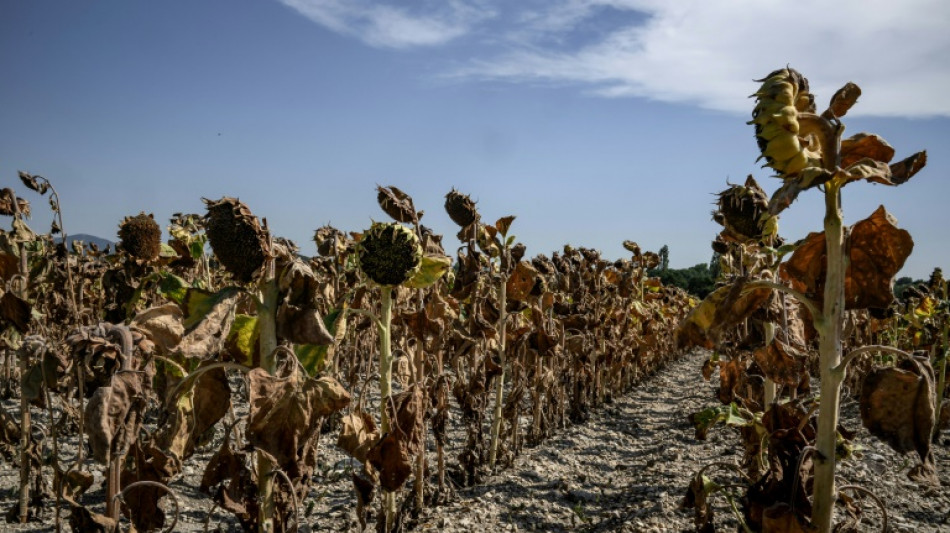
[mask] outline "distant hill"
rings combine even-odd
[[[85,245],[96,244],[100,250],[104,250],[108,245],[111,251],[115,251],[115,244],[113,241],[88,234],[76,234],[68,236],[70,248],[73,241],[82,241]],[[58,241],[62,239],[57,239]]]

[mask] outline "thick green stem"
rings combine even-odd
[[[392,296],[393,288],[384,285],[381,289],[381,310],[378,324],[380,360],[380,401],[381,435],[384,435],[390,431],[390,422],[387,408],[392,392],[392,367],[393,359],[391,347],[391,330],[393,301]],[[396,511],[396,492],[383,491],[382,503],[385,519],[385,532],[391,531],[395,523]]]
[[[497,377],[496,388],[489,461],[490,468],[494,469],[496,463],[499,437],[503,413],[504,383],[506,375],[506,338],[505,327],[507,316],[506,310],[507,304],[506,279],[503,275],[498,287],[499,315],[497,326],[497,334],[499,338],[499,363],[501,367],[501,374]]]
[[[842,220],[840,186],[834,179],[825,184],[826,213],[824,222],[827,252],[827,269],[825,283],[823,317],[815,323],[819,335],[820,399],[816,445],[817,453],[815,461],[814,496],[812,520],[820,533],[831,533],[836,495],[835,488],[836,446],[841,386],[844,373],[839,367],[842,355],[841,339],[843,326],[845,275],[848,259],[845,255],[845,235]]]

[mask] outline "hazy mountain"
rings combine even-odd
[[[68,236],[70,248],[73,241],[82,241],[85,245],[96,244],[100,250],[104,250],[109,245],[111,251],[115,251],[115,244],[113,241],[88,234],[74,234]],[[57,239],[58,242],[61,239]]]

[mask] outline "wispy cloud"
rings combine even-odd
[[[786,63],[808,75],[818,99],[825,99],[848,80],[859,84],[865,92],[854,113],[884,116],[950,116],[950,99],[945,96],[950,83],[950,4],[942,0],[857,0],[784,2],[759,0],[530,0],[514,3],[502,0],[453,0],[415,9],[361,0],[280,0],[333,31],[354,36],[373,46],[398,48],[443,44],[468,34],[481,48],[466,48],[466,59],[444,75],[452,79],[565,84],[574,84],[584,92],[601,97],[638,97],[726,111],[747,111],[753,80]]]
[[[364,0],[279,0],[285,4],[317,23],[339,33],[356,37],[371,46],[383,48],[406,48],[444,44],[465,34],[476,24],[492,16],[492,12],[476,5],[453,0],[440,2],[432,2],[413,9],[401,3],[372,2]]]

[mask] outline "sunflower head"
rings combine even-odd
[[[375,283],[382,286],[395,286],[404,283],[410,279],[419,267],[424,252],[415,233],[400,223],[375,223],[363,235],[357,246],[358,259],[361,270]]]
[[[256,278],[261,271],[270,252],[268,234],[261,226],[256,216],[253,215],[247,205],[234,198],[224,197],[218,201],[204,200],[207,206],[207,213],[205,219],[206,234],[215,255],[224,267],[229,272],[240,282],[247,283]]]

